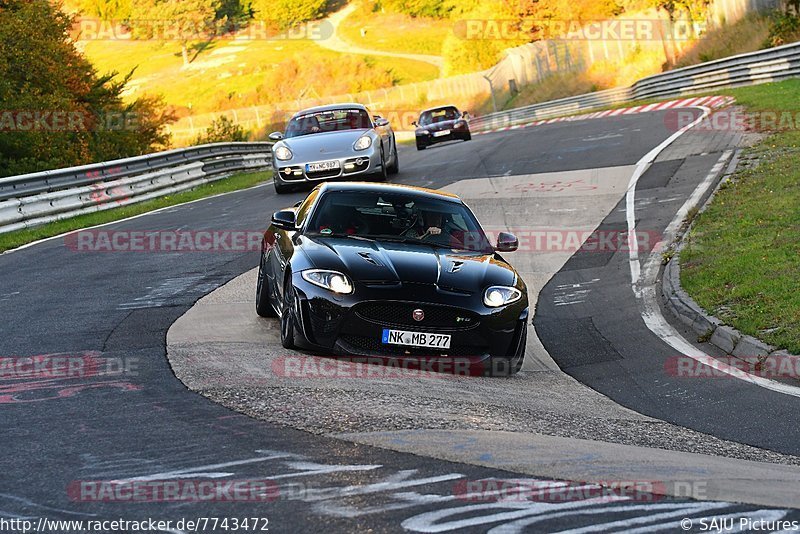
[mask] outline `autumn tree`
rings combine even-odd
[[[45,0],[0,0],[0,139],[0,177],[142,154],[165,145],[170,140],[164,129],[171,118],[158,99],[145,98],[126,104],[121,97],[126,79],[119,79],[115,73],[100,77],[91,65],[74,47],[67,34],[73,21]],[[78,119],[70,122],[62,120],[65,116]],[[112,116],[115,123],[108,123]]]

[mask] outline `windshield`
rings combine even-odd
[[[320,202],[309,222],[307,233],[325,236],[349,236],[368,239],[428,244],[453,249],[490,253],[494,250],[473,214],[467,207],[460,203],[404,193],[350,192],[329,192]]]
[[[460,115],[458,111],[455,107],[448,107],[427,111],[422,113],[419,120],[419,124],[423,126],[445,121],[450,121],[458,119]]]
[[[369,113],[362,109],[354,109],[344,108],[299,115],[293,118],[287,125],[285,137],[289,138],[319,133],[373,128]]]

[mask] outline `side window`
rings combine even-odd
[[[315,188],[307,197],[300,206],[297,211],[297,226],[302,227],[311,211],[311,209],[315,202],[319,194],[320,189]]]

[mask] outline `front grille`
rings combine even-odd
[[[306,175],[309,179],[320,179],[338,176],[341,172],[341,169],[330,169],[332,170],[323,171],[307,172]]]
[[[419,348],[397,345],[383,344],[380,340],[370,337],[351,335],[343,335],[339,338],[347,351],[366,356],[374,355],[422,357],[427,356],[440,356],[461,357],[480,356],[489,351],[486,347],[461,345],[453,345],[448,349]]]
[[[358,305],[355,309],[356,315],[365,320],[387,326],[398,326],[420,328],[434,328],[458,330],[470,329],[479,325],[480,321],[478,315],[470,311],[448,306],[422,304],[416,303],[369,302]],[[413,316],[414,310],[422,310],[425,318],[421,321],[414,321]]]

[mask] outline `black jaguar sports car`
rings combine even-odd
[[[256,295],[256,311],[260,316],[280,316],[281,338],[284,348],[302,348],[340,357],[368,358],[395,365],[419,364],[435,370],[430,363],[464,363],[447,369],[468,369],[471,374],[508,375],[518,372],[524,360],[529,306],[525,283],[499,253],[516,251],[519,242],[512,234],[500,233],[496,245],[492,245],[470,209],[456,195],[415,187],[371,183],[332,183],[320,184],[296,207],[276,212],[264,235]]]

